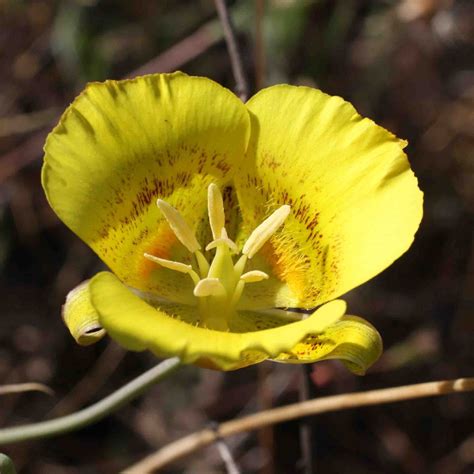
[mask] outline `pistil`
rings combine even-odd
[[[256,283],[269,278],[268,274],[259,270],[252,270],[244,273],[246,262],[251,259],[283,224],[290,212],[290,206],[283,205],[262,222],[251,234],[243,246],[242,254],[234,264],[232,255],[238,253],[237,245],[229,238],[225,226],[225,218],[223,200],[218,186],[212,183],[208,188],[208,205],[209,223],[211,228],[213,239],[206,247],[206,251],[215,249],[214,257],[210,263],[201,251],[201,247],[192,229],[176,209],[161,199],[156,202],[158,206],[177,238],[195,257],[195,265],[188,265],[178,262],[164,259],[145,253],[146,258],[163,267],[189,275],[195,284],[193,293],[199,300],[199,308],[202,326],[223,331],[228,330],[228,322],[235,315],[236,307],[246,284],[251,283]]]

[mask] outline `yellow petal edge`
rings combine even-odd
[[[311,362],[327,358],[338,358],[348,361],[347,367],[355,373],[363,373],[381,351],[378,333],[373,337],[360,338],[355,334],[361,332],[361,325],[369,332],[371,326],[361,320],[343,319],[346,305],[342,300],[335,300],[321,307],[307,319],[272,329],[243,333],[222,332],[196,327],[173,318],[148,304],[135,295],[112,274],[107,272],[102,272],[95,276],[90,283],[91,301],[99,315],[99,320],[110,336],[127,349],[139,351],[148,349],[160,357],[179,356],[183,362],[220,370],[233,370],[257,363],[269,358],[285,362],[291,362],[298,358],[298,353],[305,354],[299,362]],[[318,336],[317,345],[327,349],[312,352],[297,344],[308,344],[308,335]],[[369,342],[375,344],[376,348],[366,346]],[[370,356],[363,356],[364,351]]]
[[[280,354],[275,360],[279,362],[290,363],[315,362],[319,360],[338,359],[352,372],[358,375],[364,375],[369,367],[375,363],[382,353],[383,347],[382,338],[376,329],[364,319],[357,316],[347,315],[327,328],[322,336],[309,336],[286,353]]]
[[[179,301],[187,294],[192,301],[192,287],[189,277],[157,266],[142,256],[147,253],[166,259],[181,261],[188,256],[172,232],[156,204],[157,198],[164,199],[181,212],[202,242],[208,237],[200,237],[207,214],[206,205],[207,187],[211,182],[223,187],[232,181],[238,161],[244,155],[250,133],[250,120],[244,104],[231,92],[208,78],[188,76],[178,72],[170,74],[154,74],[121,81],[110,80],[103,83],[90,83],[68,108],[46,140],[42,182],[49,203],[61,220],[97,253],[112,271],[126,284],[144,291],[154,292],[173,301]]]
[[[271,211],[269,203],[292,205],[292,212],[282,231],[272,239],[268,260],[273,267],[269,272],[279,274],[289,287],[292,293],[271,297],[272,287],[268,289],[267,305],[276,299],[279,306],[311,308],[336,298],[380,273],[409,248],[422,218],[422,195],[403,149],[407,143],[367,118],[360,116],[352,105],[339,97],[328,95],[316,89],[278,84],[258,92],[246,105],[252,117],[252,137],[241,172],[236,174],[236,187],[243,220],[243,235]],[[270,282],[247,289],[248,300],[262,303],[265,285],[270,286]],[[259,268],[268,272],[264,265],[258,262]],[[252,292],[260,292],[252,298]]]

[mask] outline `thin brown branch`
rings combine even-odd
[[[223,460],[228,474],[241,474],[232,456],[228,447],[222,440],[218,440],[216,443],[217,448]]]
[[[299,429],[303,468],[302,472],[306,474],[311,474],[315,472],[314,453],[314,439],[311,420],[308,419],[301,420]],[[312,364],[301,364],[300,393],[300,401],[303,402],[316,398],[316,391],[313,383],[311,377],[313,367]]]
[[[228,10],[227,5],[225,0],[215,0],[216,9],[222,26],[231,63],[233,73],[236,83],[236,93],[244,103],[248,99],[249,91],[248,86],[244,72],[242,59],[235,36],[235,32],[231,17]]]
[[[42,153],[42,147],[45,141],[47,134],[47,130],[42,130],[35,132],[26,140],[15,148],[1,156],[0,157],[0,184],[8,178],[16,173],[22,168],[28,165],[40,157]]]
[[[269,381],[272,366],[271,362],[265,362],[258,365],[257,374],[257,392],[258,404],[261,411],[265,411],[271,409],[273,405],[273,396]],[[270,425],[262,428],[258,434],[258,441],[264,454],[265,463],[260,470],[260,474],[275,474],[274,451],[274,433],[273,426]]]
[[[169,72],[177,69],[203,53],[222,38],[222,34],[219,28],[216,28],[216,22],[213,20],[204,25],[186,38],[180,41],[147,63],[130,72],[125,77],[134,77],[145,74],[162,72]],[[42,147],[50,127],[59,119],[59,116],[53,118],[47,129],[39,130],[33,133],[20,144],[4,154],[0,156],[0,184],[26,166],[40,158],[42,155]]]
[[[217,429],[214,431],[216,435],[216,439],[215,444],[220,455],[224,463],[226,468],[227,474],[240,474],[240,471],[237,465],[227,444],[221,437]]]
[[[49,126],[57,116],[59,112],[55,106],[44,110],[34,112],[4,117],[0,117],[0,138],[7,137],[11,135],[17,135],[24,134]]]
[[[222,33],[215,27],[213,22],[209,22],[201,27],[197,30],[142,66],[128,74],[127,77],[133,77],[153,73],[161,73],[172,72],[203,53],[220,40],[222,39]]]
[[[80,380],[69,394],[60,401],[49,413],[49,417],[56,416],[62,416],[68,413],[72,413],[80,407],[86,404],[98,391],[116,369],[126,354],[126,351],[112,341],[106,348],[97,360],[91,370]]]
[[[265,0],[257,0],[255,3],[256,10],[255,21],[256,19],[255,28],[255,55],[254,59],[255,63],[255,86],[257,91],[264,87],[265,83],[265,77],[266,63],[264,39],[263,24],[265,9]]]
[[[307,416],[365,406],[378,405],[419,398],[437,396],[459,392],[474,391],[474,377],[460,379],[431,382],[363,392],[330,396],[289,405],[258,413],[223,423],[218,428],[219,437],[226,437],[242,432],[254,430],[270,425]],[[141,474],[150,473],[170,463],[212,443],[217,439],[216,431],[211,429],[205,429],[198,432],[191,434],[169,444],[126,470],[127,474]]]

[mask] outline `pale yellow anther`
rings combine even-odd
[[[153,262],[165,268],[177,271],[182,273],[189,274],[195,283],[199,282],[199,277],[197,273],[196,273],[191,265],[187,265],[180,262],[164,259],[155,256],[144,252],[144,257]]]
[[[258,282],[269,278],[268,274],[262,271],[257,270],[253,270],[251,271],[244,273],[246,274],[241,275],[240,280],[244,281],[245,283],[249,283]]]
[[[213,183],[211,183],[208,188],[208,209],[209,221],[213,237],[213,239],[217,239],[221,237],[221,233],[224,228],[225,224],[225,218],[223,201],[221,193],[217,185]]]
[[[160,210],[168,222],[175,235],[180,241],[192,254],[201,248],[192,230],[178,211],[166,202],[158,198],[157,203]]]
[[[226,294],[225,288],[224,287],[218,278],[204,278],[197,283],[194,289],[194,295],[198,297],[215,296],[222,296]]]
[[[188,273],[192,270],[192,266],[184,264],[180,262],[164,259],[157,257],[147,253],[144,253],[144,257],[151,261],[158,264],[163,267],[183,273]]]
[[[272,236],[284,222],[288,216],[291,210],[290,205],[283,205],[262,222],[252,233],[244,245],[242,252],[243,254],[248,256],[250,260]]]

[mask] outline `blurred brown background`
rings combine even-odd
[[[323,362],[313,367],[312,378],[317,396],[474,374],[474,2],[467,0],[301,0],[241,1],[229,2],[243,53],[243,59],[253,92],[259,86],[283,82],[312,85],[351,101],[358,110],[410,142],[408,153],[425,195],[425,216],[412,249],[376,279],[348,294],[350,311],[371,320],[384,336],[385,355],[364,378],[353,377],[336,362]],[[101,268],[101,262],[51,213],[39,184],[43,140],[63,110],[88,81],[179,69],[191,74],[208,76],[231,88],[235,86],[213,1],[0,0],[0,384],[34,381],[45,383],[55,390],[55,397],[34,393],[4,396],[0,400],[0,427],[29,422],[70,412],[99,399],[157,362],[150,354],[126,353],[107,340],[88,348],[77,347],[61,323],[60,307],[69,289]],[[282,404],[297,401],[301,369],[268,363],[265,397],[259,389],[257,367],[226,374],[186,367],[130,405],[91,428],[50,440],[4,447],[23,474],[115,473],[175,438],[207,425],[257,410],[264,403]],[[463,394],[329,414],[312,419],[317,473],[472,473],[474,468],[474,396]],[[230,438],[229,445],[243,473],[302,473],[298,421],[277,426],[263,437],[253,433]],[[221,473],[226,471],[215,447],[211,447],[169,467],[162,472]],[[263,50],[257,37],[258,25],[263,29]]]

